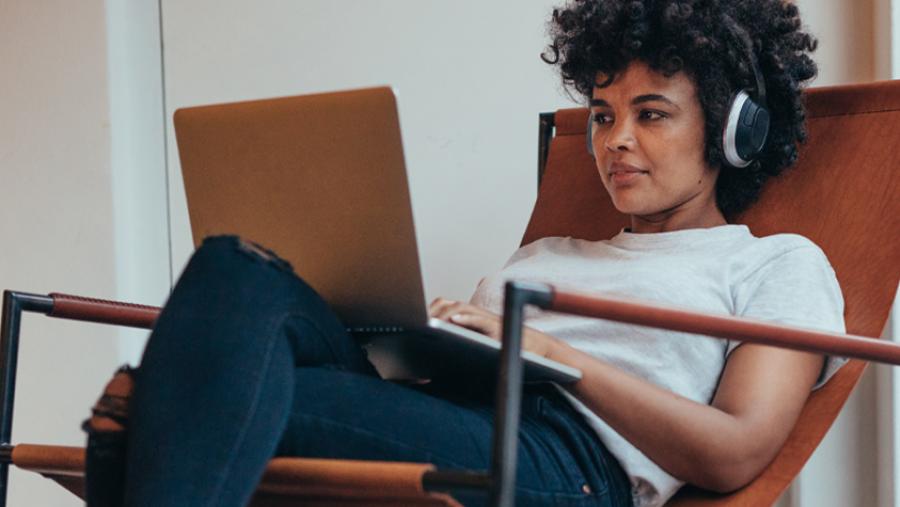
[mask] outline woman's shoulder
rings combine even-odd
[[[842,310],[842,300],[841,289],[832,266],[823,250],[813,241],[802,235],[790,233],[784,233],[760,237],[755,240],[755,248],[748,249],[744,254],[752,257],[752,262],[748,262],[745,271],[735,287],[738,298],[737,306],[740,311],[741,303],[751,304],[752,300],[769,302],[766,306],[782,311],[786,305],[798,306],[801,300],[809,301],[818,297],[830,299],[832,304],[828,305],[839,309],[838,316]]]
[[[742,250],[745,255],[754,259],[757,268],[784,266],[785,267],[795,263],[806,263],[823,264],[831,267],[826,255],[819,245],[810,239],[802,235],[794,233],[778,233],[765,236],[754,237]]]
[[[805,236],[795,233],[777,233],[771,235],[755,237],[759,243],[771,248],[785,250],[785,251],[804,248],[808,248],[822,252],[821,248],[813,241]]]

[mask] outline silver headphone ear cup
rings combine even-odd
[[[738,152],[737,140],[738,138],[738,130],[741,125],[741,112],[745,104],[750,98],[746,91],[740,90],[736,95],[732,101],[726,120],[725,127],[723,131],[723,149],[726,160],[732,167],[740,168],[747,167],[753,161],[743,159]]]
[[[593,126],[593,120],[592,116],[589,111],[587,122],[586,133],[586,145],[587,151],[593,158],[595,155],[593,145],[593,138],[592,134]]]
[[[757,158],[764,148],[770,125],[770,114],[766,108],[756,103],[743,89],[734,97],[723,134],[723,149],[727,162],[733,167],[740,168],[747,167]]]

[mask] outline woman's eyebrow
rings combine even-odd
[[[679,107],[672,101],[663,95],[657,94],[644,94],[646,95],[641,95],[634,98],[631,103],[635,105],[647,102],[656,101],[660,101],[670,105],[677,108]]]
[[[636,105],[648,102],[656,101],[660,101],[679,109],[681,108],[672,101],[663,95],[657,94],[643,94],[645,95],[640,95],[631,100],[631,104]],[[593,98],[590,101],[590,105],[596,107],[611,107],[609,103],[603,99]]]

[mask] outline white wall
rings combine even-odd
[[[0,201],[6,211],[0,215],[0,235],[4,240],[0,263],[0,288],[42,293],[59,292],[160,304],[168,291],[169,281],[163,116],[157,0],[84,0],[76,4],[63,0],[0,0],[0,187]],[[112,372],[123,361],[139,354],[145,333],[122,331],[97,325],[67,322],[31,315],[23,323],[12,443],[27,442],[84,445],[80,424]],[[9,506],[81,506],[79,499],[37,475],[12,469]]]
[[[553,3],[545,0],[484,2],[352,1],[161,1],[166,54],[158,52],[160,23],[156,0],[82,0],[76,8],[61,0],[0,0],[0,129],[0,200],[8,211],[0,217],[0,235],[8,240],[0,261],[0,287],[40,292],[61,291],[159,304],[166,295],[170,253],[176,275],[191,249],[173,136],[168,124],[170,207],[166,204],[165,142],[160,111],[168,118],[180,106],[389,83],[399,87],[401,114],[428,296],[467,297],[480,276],[498,267],[519,242],[535,196],[536,114],[570,104],[559,92],[556,75],[537,56],[546,43],[542,30]],[[122,358],[134,357],[141,347],[139,338],[92,325],[61,323],[35,317],[25,320],[14,440],[80,444],[83,440],[77,427],[108,375]],[[873,389],[863,384],[793,492],[794,505],[869,505],[871,461],[856,461],[873,446],[866,420],[873,410]],[[866,81],[875,75],[869,1],[799,0],[807,23],[821,36],[819,84]],[[45,480],[13,471],[11,506],[79,504]],[[167,206],[172,211],[172,246],[168,247]],[[165,88],[159,87],[162,55],[165,59]],[[507,10],[515,8],[515,20],[507,19]],[[845,472],[851,462],[857,479]]]
[[[164,2],[168,112],[182,106],[388,83],[400,88],[401,117],[428,296],[467,297],[479,277],[499,266],[518,243],[534,198],[535,114],[570,104],[558,91],[557,77],[537,56],[546,43],[542,28],[555,1],[421,3],[413,0],[378,3],[359,0],[345,2],[268,0],[249,5],[239,2]],[[875,409],[876,387],[871,368],[832,430],[782,503],[799,507],[814,506],[873,505],[877,495],[877,453]],[[799,0],[804,21],[821,40],[816,58],[821,68],[815,86],[871,81],[875,77],[876,47],[873,31],[876,15],[873,1]],[[173,248],[176,270],[190,253],[191,245],[175,150],[170,150],[169,165],[172,185]],[[496,27],[512,4],[518,7],[516,20]],[[843,466],[854,462],[851,473]]]
[[[347,2],[267,0],[250,5],[234,1],[163,2],[165,35],[168,111],[188,105],[347,88],[387,83],[399,87],[402,124],[428,297],[467,298],[478,278],[499,266],[518,243],[534,198],[535,117],[537,113],[570,104],[558,91],[556,75],[536,57],[546,43],[542,28],[555,1],[422,3],[412,0],[378,3],[360,0]],[[869,505],[874,501],[876,460],[875,423],[875,384],[869,372],[825,441],[784,501],[795,506]],[[821,41],[816,58],[821,68],[815,86],[870,81],[875,73],[874,7],[872,1],[800,0],[799,5],[805,22]],[[189,255],[191,244],[175,149],[169,155],[174,265],[179,267]],[[518,6],[516,20],[498,26],[512,4]],[[855,463],[851,475],[834,463]]]
[[[876,15],[875,11],[874,0],[796,0],[803,22],[819,40],[819,47],[814,57],[819,65],[819,75],[813,84],[819,86],[871,81],[875,75],[875,34],[873,30]]]
[[[109,122],[104,5],[102,0],[84,0],[73,10],[71,2],[47,0],[37,2],[4,0],[0,2],[0,122],[0,202],[5,210],[0,216],[0,234],[4,238],[0,264],[0,287],[33,292],[59,291],[109,297],[114,295],[113,212],[110,182]],[[118,362],[114,330],[32,316],[23,321],[13,436],[13,442],[49,442],[76,445],[84,443],[79,426],[105,380]],[[10,506],[51,505],[78,505],[70,495],[37,475],[11,471]]]
[[[117,278],[116,299],[155,305],[163,305],[171,284],[171,266],[167,198],[165,127],[159,5],[157,0],[106,0],[106,28],[108,59],[107,67],[109,94],[111,179],[114,213],[113,237]],[[122,361],[137,364],[147,335],[146,331],[119,328],[118,332],[121,339],[119,346]]]
[[[896,368],[880,366],[876,369],[876,405],[878,450],[877,454],[878,506],[895,506],[900,504],[897,492],[897,485],[900,481],[900,427],[897,423],[900,419],[900,376],[896,375]],[[875,42],[875,59],[874,64],[875,78],[879,80],[900,78],[900,2],[893,0],[874,0],[874,15],[873,34]],[[895,298],[892,316],[885,329],[885,337],[894,341],[900,341],[900,298]]]
[[[389,2],[314,0],[266,0],[250,3],[234,0],[198,0],[190,2],[163,1],[167,107],[170,114],[181,106],[388,84],[399,89],[399,106],[427,297],[442,295],[467,300],[480,277],[500,267],[520,242],[536,193],[537,114],[570,104],[558,91],[557,77],[538,57],[545,46],[544,27],[554,1],[536,0],[428,2],[403,0]],[[173,247],[176,270],[183,265],[192,247],[176,151],[168,154],[172,187]],[[170,127],[170,146],[175,146]]]

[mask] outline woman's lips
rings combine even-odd
[[[611,174],[611,182],[618,184],[625,184],[633,182],[642,176],[646,174],[645,172],[620,172]]]
[[[636,167],[621,163],[613,163],[609,174],[611,182],[617,184],[629,184],[634,182],[643,176],[647,174],[647,172]]]

